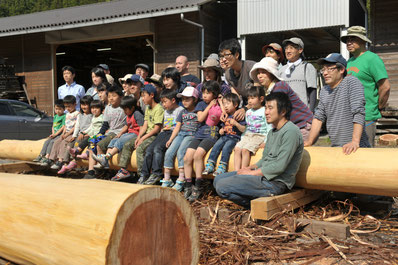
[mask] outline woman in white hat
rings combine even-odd
[[[299,127],[305,141],[308,138],[311,127],[313,116],[313,114],[305,103],[301,101],[297,94],[293,91],[289,85],[285,82],[283,80],[278,73],[278,62],[270,57],[265,57],[259,62],[255,64],[250,72],[250,76],[254,82],[258,83],[264,87],[266,95],[272,92],[281,92],[287,94],[292,104],[292,111],[290,116],[290,120]]]
[[[218,60],[214,57],[210,57],[205,60],[205,62],[200,66],[197,67],[203,71],[204,79],[204,81],[206,81],[212,80],[216,81],[220,84],[221,90],[221,95],[223,96],[231,92],[231,88],[229,86],[226,82],[222,81],[222,77],[223,71]],[[198,84],[196,88],[198,95],[199,100],[202,100],[202,91],[203,82],[199,84]]]

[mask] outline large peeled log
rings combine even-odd
[[[360,148],[356,152],[349,155],[344,155],[341,147],[308,147],[304,149],[303,159],[299,170],[296,176],[296,186],[309,189],[327,190],[377,195],[392,196],[398,196],[398,148]],[[39,153],[42,147],[36,143],[38,141],[22,141],[4,140],[0,142],[0,158],[16,159],[23,160],[33,160]],[[262,157],[262,148],[251,159],[252,163],[256,162]],[[235,155],[232,153],[229,163],[228,171],[234,171],[233,157]],[[133,155],[131,161],[130,169],[136,170],[136,164],[135,155]],[[116,163],[118,157],[114,156],[110,167],[116,169]]]
[[[0,256],[20,264],[41,264],[46,265],[63,264],[97,264],[121,265],[134,264],[140,265],[147,264],[197,264],[199,256],[199,238],[196,219],[189,205],[179,192],[172,189],[155,186],[147,186],[96,180],[74,180],[32,175],[23,175],[0,173]]]

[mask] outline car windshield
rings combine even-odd
[[[11,105],[15,112],[17,116],[34,117],[41,117],[41,113],[38,111],[24,104],[21,104],[17,102],[10,102]]]

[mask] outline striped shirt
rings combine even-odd
[[[356,77],[350,76],[346,76],[336,88],[332,89],[328,86],[324,86],[320,94],[320,101],[315,111],[315,118],[326,123],[327,130],[331,141],[332,146],[342,146],[352,141],[352,138],[354,123],[361,124],[363,127],[365,123],[365,104],[364,89],[362,84]],[[364,128],[360,140],[360,147],[370,147],[365,130]]]
[[[276,82],[275,85],[272,89],[272,92],[281,92],[287,94],[292,104],[292,111],[290,117],[290,121],[292,121],[295,125],[299,127],[300,129],[305,128],[307,123],[312,123],[313,115],[310,109],[309,108],[299,97],[291,88],[287,83],[283,81]]]

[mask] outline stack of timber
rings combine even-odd
[[[121,265],[134,264],[141,265],[164,264],[197,264],[199,259],[199,237],[196,218],[189,204],[178,192],[173,189],[97,180],[77,180],[31,175],[0,173],[0,256],[19,264],[63,265],[68,264],[90,265],[95,264]]]
[[[397,197],[398,193],[398,148],[361,148],[351,155],[345,155],[342,151],[341,147],[309,147],[304,149],[302,162],[296,177],[296,186],[308,189],[335,191]],[[0,158],[31,161],[39,154],[42,145],[42,141],[32,141],[4,140],[0,142]],[[257,162],[262,157],[262,150],[260,150],[252,158],[251,163]],[[136,166],[135,153],[133,153],[130,166],[130,170],[136,170]],[[234,171],[233,157],[233,153],[229,162],[228,171]],[[110,164],[111,168],[117,169],[117,157],[115,156]]]

